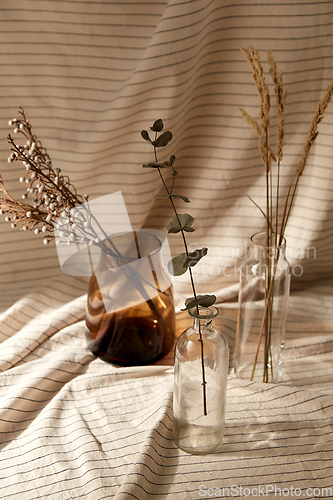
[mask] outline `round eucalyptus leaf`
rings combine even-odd
[[[187,257],[186,253],[182,253],[172,259],[168,262],[168,270],[171,275],[175,276],[179,276],[183,274],[188,270],[184,266],[184,262],[186,261]]]
[[[159,119],[155,121],[152,127],[149,128],[153,131],[160,132],[163,130],[164,125],[162,119]]]
[[[144,129],[141,133],[142,138],[147,141],[151,143],[151,140],[147,131],[145,130]]]
[[[197,249],[193,252],[189,254],[184,264],[185,267],[193,267],[207,254],[208,250],[208,248],[204,247],[200,249]]]
[[[172,234],[180,232],[182,230],[186,232],[193,232],[196,230],[192,227],[188,227],[180,228],[173,227],[175,228],[170,228],[167,232]]]
[[[173,227],[169,229],[168,232],[168,233],[172,233],[173,234],[177,233],[181,231],[181,228],[180,227],[176,228],[178,227]]]
[[[176,158],[173,154],[172,156],[171,154],[170,158],[169,162],[170,160],[170,165],[173,165],[176,159]]]
[[[187,197],[177,194],[171,194],[171,197],[175,198],[179,198],[183,200],[186,203],[190,203],[190,201]]]
[[[182,230],[186,230],[190,229],[190,231],[194,231],[194,229],[189,227],[193,224],[194,220],[194,219],[191,215],[187,214],[178,214],[178,219],[175,215],[167,227],[168,232],[173,233],[174,233],[178,232]],[[180,220],[180,225],[179,223]]]
[[[172,133],[170,131],[166,131],[163,133],[154,141],[151,143],[156,147],[164,147],[171,141],[172,137]]]
[[[176,194],[172,194],[168,195],[154,195],[155,198],[163,199],[172,198],[180,198],[187,203],[191,202],[190,201],[189,199],[184,196]]]
[[[160,199],[167,199],[170,197],[167,195],[154,195],[155,198]]]
[[[145,168],[168,168],[169,166],[164,163],[154,162],[150,162],[147,164],[142,166]]]
[[[216,301],[216,296],[214,295],[198,295],[196,299],[193,297],[186,299],[185,304],[185,308],[181,310],[183,310],[183,311],[191,309],[196,306],[209,307],[215,303]]]

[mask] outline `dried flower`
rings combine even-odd
[[[21,160],[26,172],[19,178],[19,182],[27,185],[25,191],[22,195],[22,200],[26,200],[30,197],[34,200],[30,203],[15,200],[6,189],[2,176],[0,174],[0,190],[5,195],[0,198],[0,213],[5,215],[5,221],[11,222],[11,227],[15,228],[20,224],[23,231],[30,230],[36,234],[43,233],[44,237],[43,241],[45,245],[56,238],[53,232],[54,228],[63,230],[60,238],[57,238],[56,244],[64,243],[68,244],[77,243],[84,243],[89,244],[91,240],[95,241],[98,236],[90,223],[92,216],[84,203],[88,200],[88,195],[79,195],[68,177],[62,174],[60,168],[53,168],[49,155],[36,136],[32,132],[32,128],[23,109],[19,108],[19,117],[9,121],[9,125],[14,127],[14,133],[24,138],[24,144],[20,146],[18,138],[14,140],[9,133],[8,140],[11,145],[11,152],[8,158],[9,163]],[[78,206],[82,208],[76,210]]]
[[[4,195],[0,200],[0,214],[5,215],[5,221],[10,222],[13,229],[20,223],[23,231],[31,230],[37,235],[43,232],[43,242],[46,246],[50,241],[55,240],[56,244],[77,245],[77,249],[80,249],[79,244],[87,247],[90,261],[91,271],[94,275],[94,269],[89,246],[96,244],[105,253],[122,257],[120,253],[90,208],[88,201],[89,195],[85,194],[81,196],[70,181],[69,177],[62,175],[60,168],[53,168],[51,159],[42,144],[32,132],[31,126],[23,109],[19,108],[20,117],[9,121],[9,125],[14,127],[14,134],[20,134],[25,138],[23,147],[9,135],[8,140],[11,145],[11,153],[7,162],[21,161],[25,169],[25,174],[18,179],[21,183],[25,182],[27,186],[22,198],[24,200],[31,196],[33,200],[32,204],[15,200],[7,190],[0,174],[0,190]],[[157,320],[161,319],[160,313],[142,285],[142,278],[133,268],[121,270],[125,275],[139,291]],[[54,228],[58,234],[53,234]]]

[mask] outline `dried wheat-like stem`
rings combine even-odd
[[[259,93],[261,103],[260,108],[261,112],[262,128],[265,133],[267,127],[269,127],[270,100],[270,96],[268,87],[265,80],[264,74],[259,55],[257,50],[250,46],[246,49],[241,49],[245,56],[252,70],[253,77]]]
[[[291,181],[289,188],[290,193],[292,189],[291,200],[288,207],[288,197],[286,201],[284,222],[281,225],[280,238],[282,239],[288,222],[299,181],[300,178],[304,171],[311,148],[315,141],[319,133],[318,128],[319,123],[323,120],[325,111],[333,95],[333,82],[327,87],[327,88],[323,98],[318,105],[310,125],[307,140],[304,146],[302,158],[300,160],[295,173]],[[296,176],[296,180],[294,186],[293,185]]]
[[[258,53],[254,48],[250,47],[246,49],[241,49],[252,69],[253,77],[260,96],[261,122],[262,131],[257,121],[248,115],[245,111],[241,110],[242,116],[259,138],[259,149],[266,168],[266,213],[261,209],[266,219],[266,227],[267,245],[269,246],[273,240],[272,236],[275,232],[275,245],[281,246],[294,200],[300,177],[303,173],[311,148],[318,135],[318,126],[324,117],[324,113],[333,95],[333,81],[328,87],[323,98],[320,102],[311,123],[306,143],[303,151],[303,155],[291,180],[283,209],[283,213],[280,228],[278,228],[279,214],[280,164],[283,158],[284,124],[283,114],[285,106],[287,91],[283,87],[283,73],[278,71],[272,53],[268,50],[268,60],[270,74],[275,85],[274,89],[276,100],[277,119],[276,136],[276,160],[271,150],[270,143],[270,104],[269,95]],[[265,334],[265,363],[268,362],[271,345],[271,309],[274,297],[272,291],[276,271],[267,255],[267,273],[266,277],[265,310],[259,337],[258,345],[253,367],[252,378],[256,367],[262,335]],[[273,176],[271,166],[271,159],[277,162],[275,205],[275,228],[273,228]],[[268,370],[264,365],[264,381],[268,382]],[[278,232],[280,237],[278,242]]]
[[[287,94],[287,90],[283,88],[283,72],[278,72],[276,64],[271,51],[268,51],[268,60],[270,68],[270,73],[273,81],[275,85],[274,92],[275,90],[276,102],[277,116],[278,120],[277,124],[276,143],[276,155],[278,160],[282,161],[283,156],[282,147],[283,149],[284,129],[284,119],[283,114],[285,106],[286,98]]]
[[[318,125],[322,120],[324,116],[324,113],[332,97],[333,93],[333,81],[328,87],[323,98],[318,105],[314,116],[312,120],[308,134],[307,140],[304,146],[303,155],[297,167],[296,172],[296,176],[302,176],[306,163],[309,154],[312,146],[316,139],[319,133],[318,129]]]
[[[261,154],[261,158],[264,165],[266,166],[266,145],[266,139],[263,135],[261,131],[260,125],[259,125],[257,120],[249,115],[243,108],[239,108],[240,112],[242,115],[244,119],[253,130],[259,139],[259,149]],[[274,161],[276,161],[276,157],[271,149],[268,144],[269,153]]]
[[[280,182],[280,165],[283,158],[284,121],[283,115],[287,94],[287,90],[283,88],[283,72],[278,72],[276,64],[270,49],[268,52],[268,61],[270,68],[270,74],[275,85],[274,89],[276,98],[277,120],[276,141],[276,153],[278,165],[277,166],[276,195],[275,218],[275,244],[277,244],[278,225],[279,215]]]
[[[264,165],[266,165],[266,147],[265,140],[262,134],[260,126],[257,121],[257,120],[251,117],[244,109],[240,108],[239,108],[242,115],[244,119],[253,130],[259,139],[259,149],[261,154],[261,158]]]

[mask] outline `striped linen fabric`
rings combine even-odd
[[[221,312],[215,324],[224,332],[231,350],[225,441],[219,453],[198,457],[181,452],[172,444],[172,411],[173,361],[171,352],[162,362],[146,367],[119,368],[94,358],[86,347],[84,326],[87,279],[62,275],[54,246],[44,246],[39,235],[23,233],[0,220],[0,498],[5,500],[134,499],[187,499],[264,496],[268,498],[333,498],[333,252],[333,102],[328,108],[300,183],[286,233],[289,259],[293,270],[282,381],[272,386],[236,379],[232,370],[237,311],[238,269],[251,234],[264,228],[265,220],[246,194],[265,207],[265,175],[255,136],[242,119],[239,106],[258,118],[259,101],[249,68],[239,47],[256,46],[267,70],[266,53],[270,48],[283,75],[288,94],[285,116],[285,143],[280,192],[284,196],[302,153],[313,113],[333,77],[333,1],[156,0],[152,1],[13,0],[0,3],[0,172],[13,197],[22,197],[22,165],[8,162],[7,123],[23,106],[34,129],[57,167],[70,177],[79,192],[94,198],[121,190],[133,228],[165,229],[172,216],[168,202],[152,197],[164,191],[156,172],[141,167],[152,159],[152,151],[139,135],[160,117],[175,136],[160,158],[176,154],[177,191],[192,200],[186,210],[195,217],[195,232],[188,237],[190,249],[207,246],[210,252],[194,270],[198,293],[216,293]],[[177,313],[190,292],[187,274],[175,279]],[[183,250],[179,234],[168,237],[173,256]],[[186,313],[178,312],[177,334],[190,325]]]

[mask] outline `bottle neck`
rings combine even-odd
[[[211,329],[213,319],[218,315],[219,311],[216,307],[212,306],[208,307],[200,307],[199,305],[198,309],[195,307],[189,310],[189,314],[193,317],[193,329],[198,332],[200,331],[209,330]]]
[[[279,235],[274,236],[268,242],[266,233],[256,233],[251,238],[251,252],[254,257],[260,259],[271,259],[269,260],[283,259],[285,258],[286,246],[286,241],[284,237],[281,242],[283,243],[279,244],[280,239]]]
[[[193,321],[193,329],[198,332],[200,327],[200,331],[203,332],[203,331],[211,328],[213,319],[207,320],[199,320],[198,318],[194,318]]]

